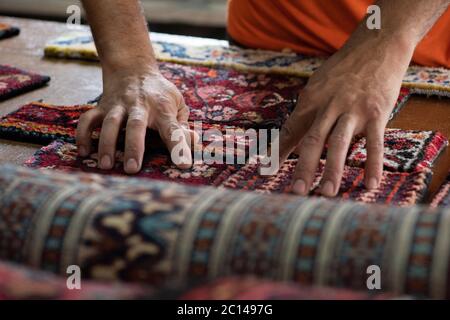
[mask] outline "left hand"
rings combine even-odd
[[[328,142],[327,161],[320,188],[321,194],[328,197],[335,197],[339,190],[346,158],[352,138],[358,134],[365,134],[367,141],[367,158],[365,176],[365,184],[368,189],[378,188],[382,176],[384,145],[384,130],[397,100],[403,77],[409,64],[413,49],[408,51],[398,43],[391,41],[378,41],[366,40],[362,43],[345,47],[329,59],[310,79],[307,85],[301,93],[296,108],[282,129],[280,136],[280,154],[281,164],[295,149],[299,155],[299,161],[294,176],[292,191],[299,195],[307,195],[312,185],[324,145]]]

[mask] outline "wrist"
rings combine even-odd
[[[369,61],[376,63],[380,67],[385,66],[389,68],[393,68],[392,71],[396,69],[406,69],[410,64],[415,48],[416,44],[413,38],[407,33],[396,32],[388,34],[387,32],[376,30],[370,30],[361,25],[360,30],[353,35],[339,52],[337,55],[341,57],[352,56],[360,56],[359,61],[369,63]]]
[[[103,75],[104,79],[114,78],[133,77],[139,77],[143,75],[150,76],[155,75],[159,75],[160,73],[158,65],[156,59],[150,57],[142,56],[138,56],[130,57],[128,56],[121,59],[110,59],[102,61],[102,67]]]

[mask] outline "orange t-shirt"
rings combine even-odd
[[[366,14],[368,6],[374,4],[375,0],[229,0],[228,31],[231,37],[238,42],[248,47],[280,51],[289,48],[297,52],[309,55],[329,55],[340,49]],[[442,66],[450,68],[450,10],[447,10],[416,48],[413,58],[414,63],[429,66]]]

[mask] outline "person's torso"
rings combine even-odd
[[[300,53],[317,56],[330,55],[337,51],[346,41],[366,14],[368,6],[373,4],[375,0],[237,0],[229,0],[228,27],[228,32],[234,40],[248,47],[279,51],[288,48]],[[425,37],[416,49],[413,60],[416,63],[431,66],[444,66],[450,68],[450,10],[447,10]]]

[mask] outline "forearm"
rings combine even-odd
[[[379,0],[375,3],[381,8],[381,29],[370,30],[366,24],[366,19],[364,19],[356,31],[349,40],[345,46],[351,47],[366,41],[373,41],[376,43],[395,43],[398,48],[405,53],[412,55],[415,48],[449,6],[450,0],[417,0],[413,1],[409,0]]]
[[[157,69],[156,61],[149,37],[147,26],[140,4],[139,0],[82,0],[93,34],[102,66],[104,71],[112,73],[122,69],[127,69],[135,67],[142,70],[149,69]]]

